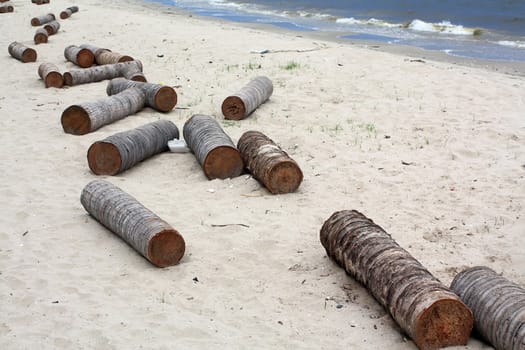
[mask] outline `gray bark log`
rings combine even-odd
[[[183,134],[188,146],[193,152],[202,167],[204,172],[209,179],[220,178],[220,179],[231,178],[238,176],[243,172],[243,163],[239,152],[228,135],[224,131],[218,123],[213,117],[205,115],[193,115],[185,124],[183,128]]]
[[[179,137],[179,131],[177,127],[173,122],[166,120],[160,120],[134,129],[118,133],[92,144],[88,151],[88,163],[91,170],[98,175],[115,175],[132,167],[140,162],[157,154],[168,150],[168,141]]]
[[[54,20],[44,25],[44,29],[48,32],[48,35],[54,35],[58,32],[60,28],[60,24],[58,21]]]
[[[92,66],[94,64],[95,60],[93,53],[89,49],[81,48],[75,45],[70,45],[65,48],[64,53],[64,57],[69,61],[83,68],[87,68]]]
[[[48,33],[44,28],[40,28],[36,30],[34,37],[34,41],[35,45],[37,45],[48,42]]]
[[[52,87],[59,88],[63,87],[63,77],[57,66],[51,63],[41,63],[38,69],[38,74],[43,80],[45,84],[46,88]]]
[[[33,49],[27,47],[20,43],[15,41],[11,43],[8,47],[8,51],[11,56],[24,63],[31,62],[35,62],[37,58],[37,52]]]
[[[121,238],[152,263],[160,268],[177,264],[185,253],[185,243],[183,237],[170,225],[140,203],[133,197],[126,193],[116,186],[106,181],[96,180],[86,185],[82,191],[80,201],[87,212],[99,222]]]
[[[177,96],[176,92],[172,87],[156,84],[133,81],[121,78],[117,78],[110,81],[107,87],[106,91],[108,95],[119,93],[131,87],[136,87],[141,89],[145,94],[147,99],[146,104],[148,106],[162,112],[169,112],[174,108],[177,102]]]
[[[61,120],[64,131],[71,134],[82,135],[96,130],[103,126],[114,122],[139,111],[144,107],[145,97],[141,90],[135,88],[131,88],[119,94],[93,102],[84,103],[70,106],[63,112]]]
[[[525,289],[501,276],[488,267],[478,266],[463,271],[456,276],[451,285],[451,289],[473,310],[476,330],[498,350],[525,350]]]
[[[48,13],[48,14],[32,18],[31,21],[31,25],[34,26],[40,26],[53,21],[56,19],[54,14],[52,13]]]
[[[223,101],[222,107],[222,111],[226,119],[238,120],[246,118],[249,115],[258,107],[267,100],[269,99],[273,92],[273,85],[270,79],[264,76],[259,76],[251,81],[235,94],[228,97]]]
[[[141,61],[134,61],[124,62],[110,65],[96,66],[84,69],[71,70],[71,71],[64,73],[65,85],[71,86],[107,80],[123,76],[123,75],[129,71],[142,71],[142,66]]]

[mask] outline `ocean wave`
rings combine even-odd
[[[503,40],[497,42],[498,45],[510,47],[517,48],[525,49],[525,41],[511,41]]]
[[[427,22],[417,19],[416,19],[405,25],[405,27],[415,31],[428,32],[438,33],[442,33],[454,35],[480,35],[482,31],[478,28],[470,28],[459,25],[453,24],[448,21],[444,21],[437,23],[431,23]]]
[[[350,25],[370,25],[389,28],[404,28],[420,32],[444,33],[454,35],[481,35],[481,30],[477,28],[470,28],[454,24],[448,21],[444,21],[437,23],[431,23],[416,19],[406,23],[392,23],[374,18],[366,19],[356,19],[352,17],[348,18],[340,18],[336,20],[336,23]]]

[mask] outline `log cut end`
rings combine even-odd
[[[280,194],[295,192],[300,185],[303,179],[303,174],[301,170],[297,164],[293,161],[283,161],[278,163],[270,170],[268,178],[268,182],[266,185],[269,191],[274,194]]]
[[[245,117],[246,109],[245,105],[241,98],[237,96],[229,96],[223,101],[222,108],[222,112],[226,119],[235,120],[240,120]]]
[[[49,72],[45,78],[45,84],[46,88],[53,87],[57,88],[61,88],[63,86],[63,82],[64,82],[62,74],[58,72]]]
[[[203,171],[210,180],[217,178],[222,179],[238,177],[242,172],[244,167],[240,153],[236,148],[228,146],[220,146],[209,152],[203,163]]]
[[[34,36],[34,41],[35,45],[43,44],[44,43],[48,43],[48,35],[40,32],[37,32]]]
[[[22,62],[26,63],[31,62],[35,62],[37,59],[37,53],[34,49],[28,48],[26,48],[23,53],[21,58]]]
[[[87,112],[81,107],[76,105],[72,105],[65,110],[62,115],[61,120],[62,125],[64,132],[71,134],[78,135],[83,135],[89,133],[91,130],[91,121],[89,116]]]
[[[122,164],[122,157],[117,147],[111,143],[102,141],[99,141],[92,144],[89,149],[87,155],[89,167],[94,174],[99,175],[115,175],[120,172]]]
[[[82,48],[78,53],[76,59],[77,57],[77,62],[80,67],[85,68],[91,67],[94,63],[95,61],[95,57],[93,53],[89,50],[85,48]]]
[[[34,26],[40,26],[40,22],[38,18],[34,17],[36,18],[32,18],[31,21],[31,25]]]
[[[185,251],[185,242],[182,236],[174,229],[163,230],[150,239],[148,246],[148,260],[158,267],[165,267],[177,264],[183,256]]]
[[[123,56],[118,59],[118,63],[133,61],[134,61],[134,58],[130,57],[132,56],[122,55]]]
[[[168,86],[164,86],[159,89],[155,95],[155,104],[158,110],[162,112],[168,112],[172,110],[175,106],[177,102],[177,95],[174,89]]]
[[[416,323],[416,327],[413,339],[417,346],[422,350],[432,350],[450,346],[455,346],[466,345],[470,336],[474,322],[472,313],[466,305],[459,300],[455,299],[441,299],[434,303],[420,315]]]

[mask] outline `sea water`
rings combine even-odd
[[[264,23],[300,31],[322,31],[331,32],[338,37],[351,40],[369,40],[387,43],[410,45],[432,50],[438,50],[453,55],[476,58],[515,61],[525,61],[525,0],[352,0],[268,0],[246,1],[224,0],[152,0],[179,7],[199,15],[218,17],[234,21]]]

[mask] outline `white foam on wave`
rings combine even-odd
[[[448,21],[444,21],[437,23],[431,23],[427,22],[417,19],[410,22],[406,27],[412,30],[417,31],[425,32],[442,33],[456,35],[474,35],[479,34],[479,29],[465,27],[461,25],[455,25]]]
[[[497,44],[503,46],[525,49],[525,41],[510,41],[504,40],[502,41],[498,41]]]
[[[398,28],[403,26],[401,24],[393,23],[391,23],[386,21],[373,18],[367,19],[356,19],[352,17],[349,18],[338,18],[335,22],[339,24],[354,25],[371,25],[389,28]]]

